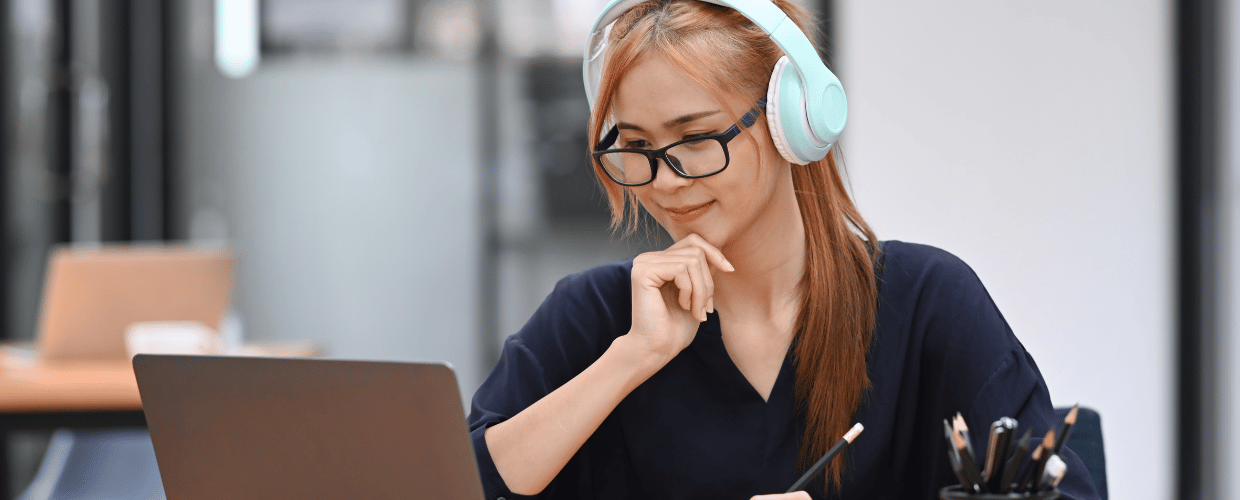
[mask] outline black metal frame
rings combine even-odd
[[[1216,0],[1183,0],[1176,3],[1177,77],[1176,83],[1177,125],[1176,199],[1178,230],[1177,240],[1178,412],[1176,498],[1188,500],[1218,498],[1219,461],[1217,440],[1221,427],[1214,405],[1221,399],[1218,377],[1220,366],[1220,256],[1222,207],[1219,190],[1220,164],[1220,57],[1223,52],[1219,22],[1223,3]]]
[[[125,137],[119,138],[127,157],[123,169],[127,171],[128,195],[126,210],[104,216],[125,221],[128,231],[115,239],[147,241],[168,239],[173,225],[169,213],[171,192],[168,138],[168,124],[171,56],[169,3],[158,0],[132,0],[117,4],[119,19],[123,25],[124,80],[127,99],[123,113],[127,120]]]
[[[108,162],[110,167],[101,194],[101,236],[104,241],[165,240],[183,225],[171,216],[175,174],[171,164],[171,100],[173,66],[171,18],[172,4],[156,0],[134,0],[130,2],[105,2],[101,5],[100,18],[104,57],[100,71],[109,88],[109,113]],[[71,77],[75,61],[73,46],[75,9],[80,8],[73,0],[53,0],[55,46],[52,61],[56,78],[49,97],[49,164],[58,187],[50,206],[53,221],[52,240],[65,243],[73,239],[71,220],[74,171],[74,123],[80,119],[74,107],[76,94]],[[142,410],[110,411],[17,413],[0,413],[0,499],[9,497],[8,435],[12,430],[49,429],[60,427],[115,427],[146,426]],[[12,274],[11,245],[1,245],[4,266],[0,266],[0,277]],[[7,203],[0,203],[0,229],[8,225]],[[0,0],[3,12],[0,19],[6,19],[12,8],[11,2]],[[6,300],[0,307],[0,317],[10,314]],[[14,335],[0,327],[0,340]],[[9,50],[2,50],[0,57],[7,58]],[[9,65],[3,64],[0,70],[7,73]]]
[[[479,211],[480,233],[478,288],[478,320],[477,351],[481,354],[482,366],[492,366],[500,357],[499,340],[501,336],[499,329],[499,287],[501,238],[499,215],[499,143],[500,139],[499,96],[500,50],[498,36],[498,0],[479,0],[478,8],[482,39],[477,58],[478,79],[479,145]]]
[[[171,84],[170,4],[157,0],[133,0],[128,2],[106,3],[104,11],[106,32],[105,46],[111,49],[105,56],[105,74],[112,90],[110,98],[110,121],[113,131],[109,141],[109,172],[102,192],[101,236],[104,241],[160,241],[170,237],[175,222],[169,216],[172,197],[169,138],[169,99]]]
[[[172,122],[170,101],[173,90],[170,4],[157,0],[135,0],[131,2],[103,3],[100,13],[104,57],[100,71],[109,88],[108,133],[108,166],[101,192],[100,235],[103,241],[164,240],[179,232],[184,223],[173,217],[174,181],[171,141]],[[79,146],[74,139],[75,122],[81,119],[74,105],[78,96],[72,80],[75,65],[73,20],[79,6],[71,0],[55,0],[51,4],[54,14],[53,82],[48,99],[48,147],[46,152],[55,188],[47,207],[53,225],[50,229],[51,241],[58,243],[73,241],[72,211],[75,149]],[[13,275],[11,245],[5,244],[0,276]],[[0,228],[7,227],[10,221],[4,209],[12,204],[0,202]],[[7,300],[0,303],[0,318],[11,314]],[[15,334],[0,325],[0,339],[15,338]],[[3,2],[6,18],[11,7],[9,2]]]
[[[71,184],[73,151],[77,148],[73,140],[73,96],[70,86],[70,77],[73,65],[72,50],[73,33],[71,29],[73,1],[67,0],[58,0],[53,3],[60,39],[53,60],[56,81],[52,86],[48,106],[50,129],[48,143],[49,166],[55,176],[56,190],[53,194],[52,207],[52,218],[53,222],[52,239],[57,242],[71,241]]]

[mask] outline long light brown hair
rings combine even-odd
[[[806,235],[805,271],[800,284],[801,305],[794,326],[794,351],[797,403],[805,418],[806,430],[799,458],[802,469],[815,461],[852,426],[850,420],[870,384],[866,368],[877,308],[876,264],[879,258],[879,242],[852,202],[840,174],[842,164],[835,146],[825,159],[802,166],[792,165],[793,184]],[[728,96],[744,95],[756,100],[765,94],[774,63],[784,54],[765,32],[735,10],[703,2],[682,0],[652,0],[635,6],[616,21],[610,34],[609,46],[589,129],[591,147],[598,142],[610,117],[614,94],[627,71],[646,56],[661,55],[723,103]],[[634,231],[640,207],[632,191],[610,181],[596,163],[595,172],[610,201],[613,227]],[[810,16],[786,0],[773,0],[804,32]],[[827,466],[827,485],[839,487],[844,463],[841,456]],[[752,134],[745,134],[757,146]]]

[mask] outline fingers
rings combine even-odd
[[[638,284],[639,273],[645,278],[641,284],[657,290],[670,281],[678,288],[674,296],[669,294],[666,298],[669,306],[674,300],[679,308],[689,313],[698,321],[706,321],[708,313],[714,311],[713,297],[715,289],[713,270],[731,272],[735,269],[719,250],[695,233],[682,239],[667,250],[642,254],[634,262],[634,283]]]
[[[689,313],[699,321],[706,321],[708,302],[713,292],[713,282],[703,258],[690,255],[643,254],[639,261],[635,261],[634,270],[634,286],[655,290],[663,288],[665,284],[672,283],[676,287],[675,294],[666,296],[669,307],[674,301],[679,308]]]
[[[678,250],[665,257],[667,263],[674,263],[682,266],[679,276],[686,276],[688,280],[675,279],[675,282],[680,291],[679,302],[682,309],[689,312],[700,321],[705,321],[707,313],[711,310],[710,304],[714,291],[714,282],[709,265],[702,250],[694,247]]]
[[[691,276],[696,287],[694,297],[702,299],[701,302],[694,300],[692,312],[703,321],[707,313],[714,311],[714,281],[712,268],[718,269],[725,272],[731,272],[736,270],[717,248],[696,234],[691,234],[666,251],[671,254],[692,256],[701,269],[692,273]]]
[[[713,267],[725,272],[731,272],[736,271],[734,267],[726,258],[720,250],[708,242],[697,234],[690,234],[673,245],[669,250],[675,249],[679,247],[696,247],[702,249],[706,258]]]
[[[693,279],[688,272],[688,268],[693,267],[682,263],[675,263],[672,267],[674,268],[673,281],[679,290],[678,299],[679,306],[686,311],[691,311],[693,288]]]
[[[707,307],[707,300],[713,292],[713,281],[710,277],[709,271],[704,263],[704,259],[699,258],[686,262],[686,269],[691,280],[692,290],[690,308],[685,309],[691,312],[698,321],[706,321]],[[712,282],[708,285],[707,280]],[[682,296],[684,291],[682,287]]]
[[[703,249],[689,245],[689,247],[666,251],[677,261],[684,263],[686,272],[691,280],[692,291],[688,308],[682,307],[700,321],[706,321],[706,315],[709,311],[708,302],[713,296],[714,290],[714,282],[710,267]],[[685,289],[681,288],[683,294]]]
[[[690,313],[698,321],[706,321],[705,303],[707,298],[700,264],[684,259],[680,259],[652,264],[650,269],[654,274],[655,279],[649,284],[653,287],[660,288],[665,284],[669,282],[673,283],[678,290],[675,296],[675,300],[680,309]]]

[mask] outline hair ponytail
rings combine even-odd
[[[852,426],[851,418],[870,385],[867,370],[867,361],[877,314],[877,287],[876,268],[880,250],[876,237],[862,218],[848,195],[840,175],[837,143],[825,159],[803,166],[793,166],[793,181],[803,221],[806,241],[806,264],[802,282],[802,304],[795,324],[797,329],[792,348],[796,363],[796,395],[806,423],[806,433],[800,455],[800,467],[807,468]],[[840,485],[843,457],[838,457],[827,468],[828,484]]]

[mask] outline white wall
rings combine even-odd
[[[939,2],[854,0],[838,3],[840,73],[850,97],[850,121],[842,142],[859,207],[881,238],[931,243],[959,255],[977,271],[1015,331],[1038,362],[1058,407],[1078,403],[1098,409],[1102,417],[1111,498],[1160,499],[1171,497],[1174,443],[1173,350],[1173,45],[1171,4],[1164,1],[1051,0],[1038,2],[951,1]]]
[[[1220,310],[1222,329],[1219,336],[1223,354],[1220,358],[1222,400],[1218,402],[1218,421],[1222,426],[1220,478],[1219,492],[1222,498],[1240,498],[1240,429],[1236,424],[1240,419],[1240,339],[1235,338],[1240,331],[1240,258],[1240,191],[1240,114],[1240,48],[1240,8],[1235,1],[1223,1],[1225,17],[1221,24],[1222,44],[1220,73],[1223,79],[1220,88],[1223,99],[1220,117],[1223,123],[1220,138],[1222,165],[1222,185],[1219,191],[1224,212],[1221,218],[1223,229],[1221,234],[1222,248],[1220,253],[1224,275],[1222,286],[1222,306]]]
[[[223,77],[214,67],[210,49],[209,2],[187,4],[188,56],[182,71],[180,138],[188,197],[182,201],[193,240],[225,239],[240,254],[236,301],[249,340],[304,339],[320,341],[334,358],[392,360],[443,360],[454,364],[465,396],[471,395],[483,375],[477,319],[479,249],[476,78],[473,64],[404,58],[298,58],[263,62],[254,74],[238,80]]]

